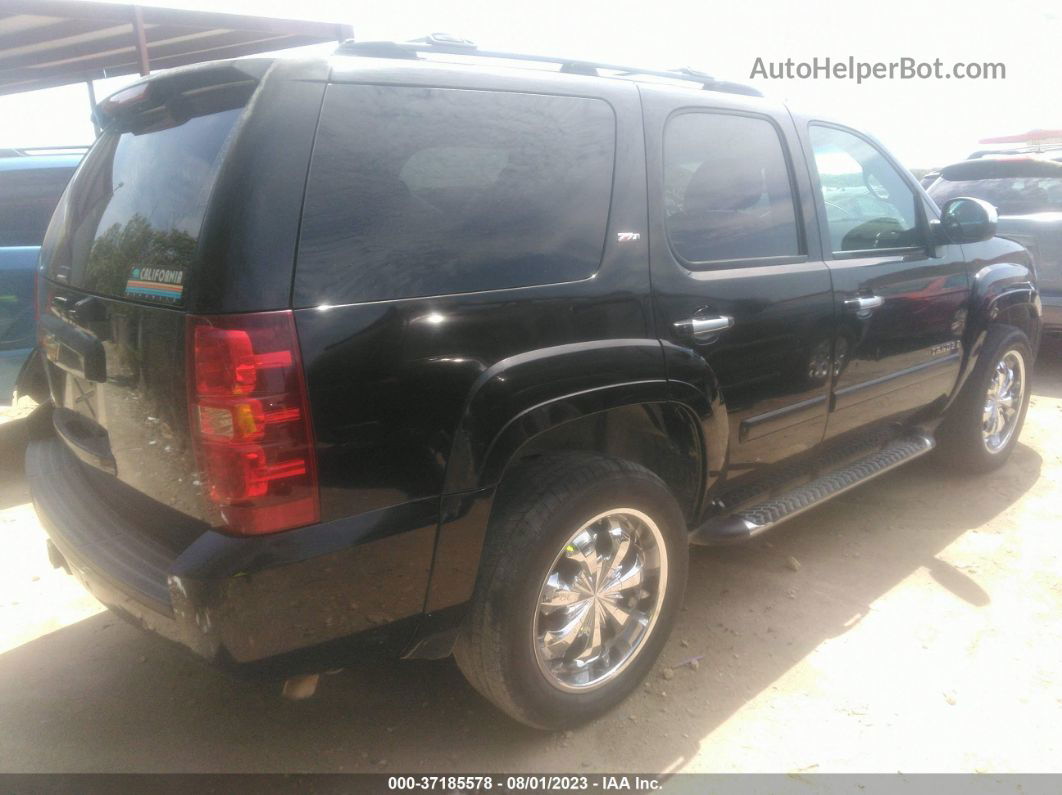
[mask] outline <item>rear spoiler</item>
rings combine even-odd
[[[1062,162],[1031,157],[1021,158],[999,158],[968,160],[953,164],[942,169],[940,175],[948,181],[958,181],[1009,178],[1062,178]]]
[[[235,104],[245,102],[248,95],[256,88],[274,59],[246,59],[237,61],[213,62],[161,73],[118,91],[96,104],[91,119],[101,130],[116,125],[121,128],[132,129],[141,126],[133,120],[142,118],[151,111],[165,108],[169,112],[158,115],[171,119],[173,123],[180,123],[196,113],[188,111],[187,106],[192,98],[200,98],[206,90],[216,89],[214,98],[221,108],[230,100]],[[148,125],[153,129],[158,129],[160,125]]]

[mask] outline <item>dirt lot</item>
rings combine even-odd
[[[315,700],[299,703],[282,702],[273,688],[234,682],[183,657],[101,610],[69,577],[51,570],[13,450],[0,451],[0,570],[0,771],[517,771],[774,772],[1062,771],[1062,550],[1059,503],[1062,492],[1062,346],[1053,343],[1042,353],[1028,422],[1013,459],[999,475],[974,478],[955,475],[923,459],[791,522],[752,546],[720,550],[694,549],[687,606],[662,659],[644,689],[608,717],[568,735],[538,733],[515,725],[478,698],[450,661],[361,668],[325,678]],[[697,669],[679,664],[703,654]]]

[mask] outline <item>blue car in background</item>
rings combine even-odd
[[[58,148],[0,149],[0,406],[11,403],[16,379],[23,364],[35,344],[34,282],[40,244],[51,216],[65,187],[85,152],[84,146]]]

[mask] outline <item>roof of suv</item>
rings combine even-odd
[[[288,73],[292,77],[298,70],[302,79],[314,80],[359,77],[365,76],[390,82],[394,75],[411,76],[411,72],[434,71],[439,75],[496,76],[521,77],[537,81],[560,82],[595,80],[647,82],[658,87],[682,90],[706,90],[746,100],[763,98],[763,94],[753,87],[722,80],[692,69],[660,70],[533,54],[522,54],[480,50],[470,43],[454,45],[452,41],[462,41],[434,34],[419,42],[345,42],[338,47],[332,57],[316,57],[284,60],[290,64],[301,63]],[[144,83],[168,80],[197,72],[233,67],[263,76],[273,62],[282,59],[257,57],[206,62],[177,68],[154,74],[107,97],[97,105],[97,121],[105,119],[109,103],[120,97],[133,94]]]

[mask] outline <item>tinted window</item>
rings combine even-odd
[[[66,168],[24,169],[0,171],[0,247],[19,246],[39,246],[44,236],[47,225],[63,191],[75,168]]]
[[[686,113],[670,120],[665,135],[665,209],[671,245],[682,258],[691,262],[796,255],[801,251],[789,173],[778,132],[769,121],[751,117],[710,113]]]
[[[50,229],[41,256],[51,274],[74,286],[102,294],[168,304],[180,303],[187,270],[194,264],[200,228],[221,161],[223,150],[253,86],[249,85],[233,90],[231,86],[200,88],[168,106],[157,107],[103,134],[91,149],[56,214],[55,229]]]
[[[615,135],[615,117],[606,102],[593,99],[479,91],[335,84],[328,88],[315,146],[303,217],[295,291],[296,305],[366,301],[494,289],[577,280],[591,276],[600,265],[610,199]]]
[[[922,242],[916,210],[916,195],[900,174],[877,149],[856,135],[835,128],[811,125],[810,136],[824,201],[832,248],[836,252],[915,246]]]

